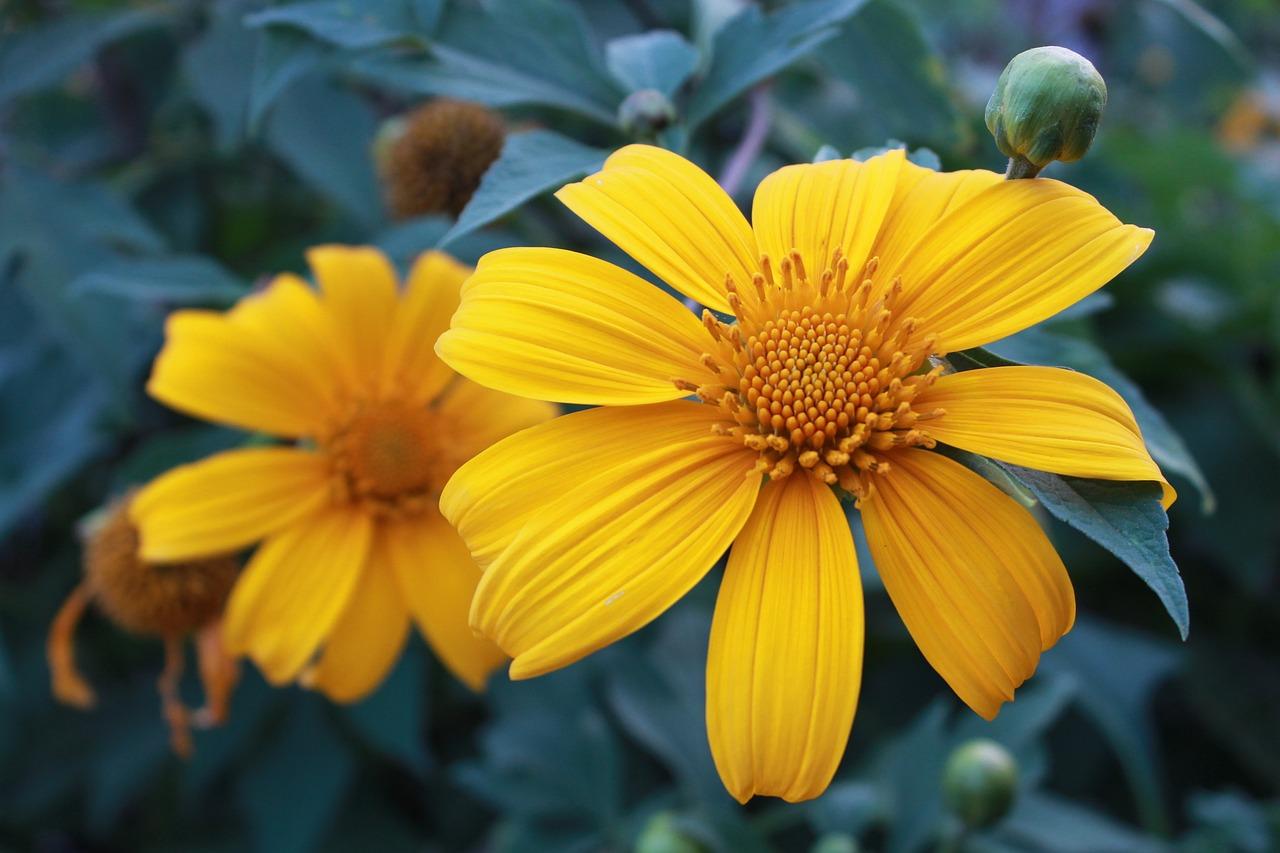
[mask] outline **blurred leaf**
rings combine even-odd
[[[1097,724],[1114,751],[1124,771],[1145,825],[1153,831],[1167,832],[1168,818],[1164,809],[1159,766],[1149,715],[1150,696],[1156,685],[1168,678],[1180,658],[1174,649],[1135,632],[1119,629],[1098,621],[1081,618],[1075,626],[1042,661],[1042,668],[1053,673],[1069,673],[1074,679],[1080,708]]]
[[[434,28],[442,9],[442,0],[314,0],[275,7],[246,16],[245,26],[257,28],[285,26],[300,29],[316,39],[354,50],[376,47],[405,38],[424,35]]]
[[[621,37],[609,42],[606,46],[607,65],[614,78],[631,92],[648,89],[656,90],[671,98],[694,72],[700,60],[697,50],[675,31],[658,30],[640,34]]]
[[[1137,385],[1116,369],[1104,352],[1088,341],[1055,333],[1036,327],[987,345],[985,350],[1013,362],[1068,367],[1093,376],[1113,388],[1129,405],[1142,431],[1144,440],[1154,459],[1167,474],[1185,477],[1200,492],[1203,512],[1212,512],[1216,501],[1204,474],[1183,441],[1159,412],[1146,399]]]
[[[912,853],[927,844],[939,827],[943,813],[940,783],[951,740],[945,726],[948,704],[945,700],[935,700],[915,719],[906,730],[887,744],[877,762],[875,770],[883,802],[890,818],[885,848],[888,853]]]
[[[1230,29],[1202,5],[1194,0],[1149,0],[1147,1],[1166,7],[1176,13],[1193,30],[1218,47],[1224,56],[1237,65],[1240,72],[1247,72],[1252,70],[1254,62],[1250,51]]]
[[[1197,838],[1190,850],[1204,851],[1229,850],[1245,853],[1265,853],[1276,850],[1276,843],[1280,842],[1280,826],[1274,829],[1268,825],[1268,817],[1260,806],[1238,791],[1222,792],[1199,792],[1191,795],[1188,808],[1198,828]]]
[[[371,230],[382,220],[382,204],[372,160],[371,148],[377,128],[376,118],[366,103],[355,95],[315,78],[310,78],[290,88],[287,96],[280,99],[267,121],[266,136],[272,150],[302,178]]]
[[[1052,515],[1083,533],[1123,561],[1155,592],[1185,641],[1189,630],[1188,604],[1184,584],[1170,553],[1167,536],[1168,518],[1160,503],[1161,485],[1151,482],[1109,481],[1062,476],[1006,464],[1001,465],[1032,492]]]
[[[1048,794],[1032,793],[1019,798],[1012,812],[1000,825],[995,837],[1009,843],[1013,850],[1035,850],[1044,853],[1159,853],[1167,848],[1160,843],[1144,837],[1140,833],[1109,818]]]
[[[427,772],[429,760],[425,745],[427,706],[427,669],[421,642],[412,639],[394,668],[380,687],[371,695],[358,703],[344,708],[344,712],[362,739],[380,753],[402,763],[420,776]]]
[[[195,733],[195,754],[182,766],[181,791],[184,802],[191,806],[202,802],[216,781],[255,749],[264,724],[270,715],[286,703],[287,694],[270,687],[253,668],[241,665],[241,678],[233,695],[228,720],[222,726]]]
[[[534,130],[507,137],[501,154],[484,175],[476,192],[460,215],[456,223],[437,245],[443,246],[515,209],[534,197],[601,168],[608,152],[586,146],[551,131]]]
[[[894,0],[872,0],[841,28],[840,35],[824,44],[820,52],[823,63],[841,80],[857,91],[857,118],[861,131],[882,137],[906,136],[917,142],[925,140],[954,144],[955,138],[968,132],[953,105],[941,60],[928,45],[914,16]]]
[[[224,151],[231,151],[243,141],[246,135],[249,96],[255,71],[255,34],[245,29],[241,21],[243,10],[249,7],[249,3],[232,1],[211,6],[210,22],[205,31],[182,53],[181,62],[184,77],[195,99],[213,119],[217,147]]]
[[[710,623],[706,612],[686,607],[681,607],[666,614],[658,627],[661,633],[644,658],[635,660],[630,666],[611,669],[608,694],[610,704],[628,733],[650,749],[673,773],[692,800],[727,808],[731,802],[719,778],[710,752],[705,723],[705,666]]]
[[[78,277],[72,282],[69,292],[74,296],[92,293],[109,295],[145,303],[184,306],[226,307],[249,292],[249,287],[216,262],[204,256],[169,255],[164,257],[116,260]]]
[[[108,832],[124,810],[170,757],[167,728],[160,707],[160,700],[148,681],[136,682],[136,688],[126,693],[113,692],[112,701],[103,707],[101,721],[89,767],[87,817],[90,830],[100,837]],[[159,644],[155,644],[156,660],[159,660]]]
[[[478,102],[495,107],[529,104],[562,108],[612,127],[618,102],[624,94],[605,68],[579,9],[563,0],[487,0],[481,9],[452,4],[447,8],[436,38],[431,41],[429,60],[374,56],[353,62],[353,71],[367,79],[414,94],[431,94]]]
[[[327,58],[324,48],[302,34],[291,30],[268,29],[259,33],[251,67],[252,71],[248,99],[247,125],[249,132],[256,133],[264,116],[276,101],[287,89],[319,66]]]
[[[511,817],[553,821],[590,830],[603,839],[621,831],[623,766],[619,743],[592,699],[588,678],[590,666],[581,662],[575,667],[528,682],[493,684],[491,694],[497,715],[481,734],[482,761],[464,762],[456,767],[456,779],[466,789]]]
[[[0,381],[0,435],[5,436],[0,448],[0,537],[7,535],[11,528],[24,514],[37,508],[48,495],[89,461],[107,449],[106,438],[98,424],[105,402],[99,389],[86,382],[84,374],[66,360],[48,350],[27,369]],[[76,394],[67,394],[69,388],[80,389]]]
[[[215,453],[230,449],[245,442],[244,434],[231,429],[203,424],[166,430],[143,439],[125,456],[114,464],[112,476],[115,491],[121,491],[132,486],[139,486],[175,467],[202,459]]]
[[[314,695],[294,694],[288,718],[282,722],[275,736],[253,755],[253,761],[236,779],[236,802],[247,819],[254,848],[271,853],[301,853],[315,847],[333,821],[339,806],[354,778],[354,763],[327,717],[326,700]]]
[[[70,16],[43,23],[6,37],[0,44],[0,103],[17,96],[56,84],[108,44],[142,30],[159,24],[169,15],[167,6],[155,6]]]
[[[789,66],[838,33],[836,26],[849,18],[865,4],[866,0],[807,0],[790,4],[767,15],[756,5],[749,5],[724,24],[715,34],[710,62],[689,101],[686,114],[689,127],[695,127],[752,86]]]

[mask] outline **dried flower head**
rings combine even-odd
[[[497,114],[478,104],[448,100],[436,100],[417,109],[407,116],[379,163],[388,204],[394,217],[401,219],[436,213],[459,214],[473,195],[483,174],[500,154],[505,134],[503,122]]]
[[[76,666],[74,655],[74,629],[91,601],[116,625],[132,633],[160,637],[165,647],[165,666],[158,685],[174,751],[185,758],[191,751],[190,726],[194,719],[179,697],[179,686],[184,666],[183,639],[195,634],[200,671],[208,704],[194,715],[195,725],[203,727],[223,723],[239,670],[223,649],[220,633],[221,613],[240,570],[236,559],[227,555],[167,563],[145,560],[140,556],[138,531],[129,517],[132,493],[107,506],[84,529],[83,579],[68,597],[51,624],[47,647],[54,696],[63,702],[86,710],[96,702],[96,695]]]

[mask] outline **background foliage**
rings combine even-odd
[[[0,845],[13,848],[135,850],[627,849],[665,836],[714,850],[847,849],[914,851],[948,845],[974,851],[1262,851],[1280,848],[1280,490],[1280,13],[1267,0],[1041,0],[821,0],[745,6],[737,0],[342,0],[125,3],[102,0],[10,0],[0,12]],[[1102,376],[1130,398],[1158,457],[1181,491],[1169,536],[1192,607],[1186,644],[1147,588],[1102,543],[1155,585],[1176,621],[1185,623],[1177,581],[1153,516],[1145,540],[1087,514],[1111,498],[1028,479],[1075,579],[1082,619],[993,725],[962,709],[924,662],[869,572],[867,660],[861,706],[845,765],[826,796],[800,807],[767,800],[740,809],[717,782],[702,728],[703,663],[716,575],[655,626],[557,675],[516,685],[498,676],[481,698],[452,681],[416,638],[386,686],[362,704],[342,709],[300,690],[273,691],[247,672],[227,727],[200,735],[190,763],[170,758],[153,691],[161,649],[92,617],[81,630],[81,657],[102,695],[93,714],[58,707],[49,695],[42,643],[50,617],[79,574],[76,522],[122,488],[239,439],[164,411],[141,393],[167,310],[184,305],[226,305],[268,272],[302,268],[301,250],[320,241],[377,242],[401,262],[437,243],[471,262],[490,247],[518,243],[570,245],[623,261],[546,193],[594,169],[610,149],[626,142],[617,109],[631,91],[656,88],[676,104],[680,118],[659,137],[720,175],[754,119],[769,131],[737,190],[739,201],[773,167],[904,141],[922,163],[1003,168],[980,117],[998,70],[1017,50],[1059,43],[1091,56],[1108,81],[1111,99],[1097,145],[1083,162],[1047,172],[1088,189],[1121,217],[1157,229],[1154,248],[1097,299],[973,357],[1065,364]],[[388,222],[370,150],[381,122],[423,99],[444,94],[501,108],[514,135],[460,218]],[[1016,755],[1022,772],[1015,807],[1001,823],[963,838],[941,803],[940,771],[953,746],[976,735],[998,739]]]

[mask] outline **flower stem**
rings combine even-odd
[[[1033,178],[1037,176],[1042,167],[1037,166],[1019,154],[1009,159],[1007,169],[1005,175],[1005,180],[1010,180],[1026,178]]]
[[[746,128],[741,139],[731,155],[720,177],[719,182],[723,189],[731,196],[735,195],[750,168],[758,157],[767,138],[771,122],[771,113],[768,89],[768,84],[761,84],[752,90],[749,97],[750,111]]]

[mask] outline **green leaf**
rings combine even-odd
[[[274,103],[287,89],[319,66],[327,56],[323,47],[301,33],[286,29],[269,29],[260,33],[253,59],[247,118],[248,131],[256,133],[263,118]]]
[[[921,147],[912,150],[901,140],[889,138],[884,145],[864,147],[853,151],[849,158],[861,162],[893,150],[901,149],[907,151],[907,160],[922,167],[937,171],[941,171],[941,162],[937,154],[931,148]]]
[[[76,278],[70,285],[70,295],[104,294],[145,303],[156,303],[174,306],[198,306],[225,307],[249,292],[249,286],[208,257],[171,255],[157,258],[118,259]]]
[[[867,0],[809,0],[788,5],[767,15],[753,4],[745,8],[722,26],[714,37],[710,64],[690,99],[686,113],[689,127],[695,127],[755,84],[791,65],[837,34],[837,25],[848,19],[864,5]]]
[[[1185,641],[1189,631],[1188,603],[1183,582],[1169,551],[1167,536],[1168,518],[1160,503],[1162,489],[1159,483],[1097,480],[1062,476],[1001,463],[1030,491],[1053,516],[1083,533],[1123,561],[1155,592]]]
[[[812,162],[817,163],[841,159],[842,157],[838,150],[827,144],[823,144],[817,151],[814,156]]]
[[[427,670],[421,642],[412,642],[383,683],[375,692],[360,702],[344,708],[344,715],[350,720],[361,739],[379,752],[401,763],[420,775],[424,775],[430,763],[425,744],[427,725]]]
[[[236,801],[247,820],[255,849],[277,853],[304,853],[317,847],[354,778],[354,762],[328,719],[326,702],[318,696],[295,693],[288,716],[275,732],[253,755],[253,763],[238,775],[235,788]]]
[[[1096,620],[1083,618],[1043,661],[1045,670],[1057,674],[1069,674],[1075,679],[1078,706],[1098,727],[1117,757],[1132,791],[1144,824],[1152,831],[1166,832],[1168,828],[1160,766],[1151,725],[1149,705],[1154,688],[1172,675],[1179,662],[1181,650],[1132,631],[1110,626]]]
[[[377,47],[417,34],[424,24],[430,25],[433,20],[419,21],[414,4],[403,0],[314,0],[270,8],[244,17],[245,25],[252,28],[275,27],[288,27],[302,30],[314,38],[344,48],[355,50]]]
[[[1166,849],[1163,844],[1145,837],[1134,829],[1124,826],[1105,816],[1068,802],[1058,797],[1042,793],[1032,793],[1020,797],[1009,817],[1001,824],[996,837],[1009,843],[1014,850],[1035,850],[1044,853],[1160,853]]]
[[[257,35],[245,29],[240,19],[247,2],[233,2],[214,6],[210,11],[210,22],[205,32],[184,51],[181,57],[183,76],[195,99],[213,119],[216,143],[221,151],[231,151],[245,139],[247,127],[248,93],[253,89]]]
[[[1033,328],[985,346],[987,352],[1013,363],[1036,364],[1067,367],[1091,375],[1113,388],[1130,405],[1151,455],[1166,473],[1181,476],[1189,480],[1200,493],[1202,512],[1211,513],[1216,505],[1216,499],[1200,467],[1181,438],[1159,411],[1148,402],[1140,388],[1116,368],[1102,350],[1088,341],[1051,332],[1039,327]]]
[[[303,179],[354,217],[367,228],[374,228],[382,219],[382,203],[370,151],[378,124],[370,107],[357,96],[317,78],[310,78],[297,85],[276,105],[267,122],[266,137],[273,151]]]
[[[610,41],[606,46],[606,59],[608,67],[614,78],[630,92],[648,89],[656,90],[671,98],[694,72],[700,60],[697,50],[676,31],[658,30],[646,33],[621,37]]]
[[[352,62],[352,72],[366,80],[412,94],[431,94],[473,101],[495,107],[542,105],[567,110],[612,127],[623,92],[606,70],[579,9],[560,0],[489,0],[482,9],[458,5],[450,5],[431,44],[429,59],[374,56]]]
[[[142,30],[158,25],[168,17],[170,11],[161,5],[151,7],[66,17],[32,27],[18,33],[8,34],[0,44],[0,102],[56,84],[108,44]]]
[[[515,209],[530,199],[601,168],[608,152],[587,146],[551,131],[536,130],[509,136],[506,140],[501,154],[484,175],[476,192],[460,215],[458,221],[440,241],[439,245],[443,246]]]
[[[927,141],[952,144],[967,133],[953,104],[942,60],[929,46],[914,15],[893,0],[870,0],[859,13],[842,26],[839,36],[825,43],[819,53],[821,60],[836,77],[856,89],[859,130],[876,137],[905,136],[916,142]]]

